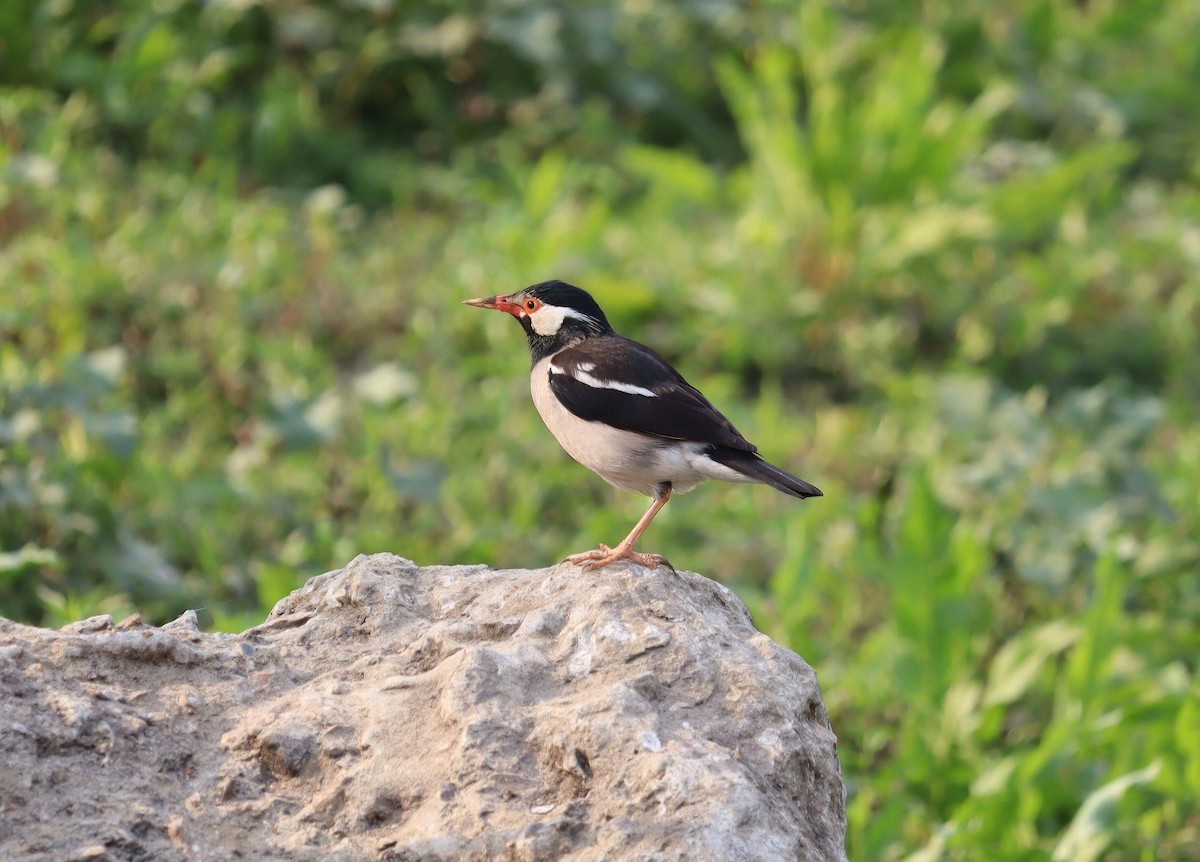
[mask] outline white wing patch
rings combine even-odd
[[[607,389],[628,394],[650,397],[657,397],[656,393],[646,388],[632,384],[615,381],[601,380],[588,373],[595,368],[594,363],[579,363],[568,376],[594,389]],[[567,371],[551,363],[549,367],[551,374],[568,374]]]
[[[572,308],[544,304],[541,308],[529,315],[533,330],[538,334],[544,336],[552,336],[558,333],[564,320],[568,317],[589,321],[593,319]]]

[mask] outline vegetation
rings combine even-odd
[[[457,300],[561,276],[592,290],[620,329],[656,346],[714,399],[766,454],[823,487],[827,497],[802,504],[764,488],[712,486],[671,502],[647,539],[678,564],[730,580],[766,631],[801,652],[821,674],[849,786],[850,855],[857,860],[1178,860],[1200,858],[1200,219],[1199,4],[1191,0],[924,4],[858,0],[839,7],[777,3],[574,4],[297,0],[291,3],[14,2],[0,15],[0,614],[45,625],[134,608],[155,621],[201,606],[214,627],[238,630],[303,581],[362,552],[393,551],[423,562],[540,566],[625,532],[644,504],[610,489],[560,453],[527,401],[527,353],[514,326],[461,308]]]

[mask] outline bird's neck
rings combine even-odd
[[[569,346],[582,340],[587,337],[579,333],[561,333],[551,336],[546,336],[531,332],[527,332],[527,341],[531,352],[532,364],[536,365],[541,360],[552,355]]]
[[[540,334],[532,326],[528,317],[522,319],[532,357],[533,364],[563,349],[586,339],[616,335],[614,331],[605,318],[584,320],[569,319],[553,334]]]

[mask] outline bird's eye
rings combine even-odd
[[[537,310],[541,306],[541,302],[534,298],[528,298],[525,303],[525,307],[528,311],[532,312]]]

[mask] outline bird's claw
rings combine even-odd
[[[674,574],[679,574],[675,568],[666,557],[660,554],[631,552],[630,558],[639,564],[647,568],[667,567]]]
[[[623,548],[619,546],[614,550],[603,544],[599,544],[599,549],[569,556],[563,562],[581,566],[585,569],[590,570],[600,568],[614,563],[623,559],[628,559],[641,566],[652,569],[664,566],[676,573],[674,566],[662,554],[644,553],[637,552],[629,548]]]

